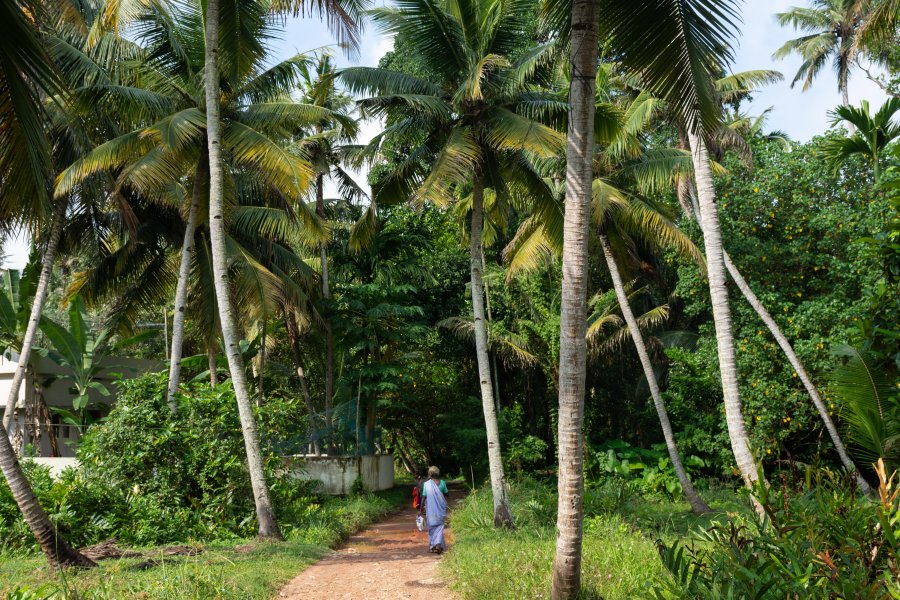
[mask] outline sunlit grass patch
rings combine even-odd
[[[548,598],[555,545],[555,495],[549,486],[527,481],[514,484],[511,497],[518,527],[515,531],[497,531],[492,526],[492,503],[489,490],[481,490],[472,495],[451,518],[457,541],[442,563],[442,568],[451,581],[451,585],[464,599],[513,598]],[[659,559],[653,538],[631,524],[622,515],[612,512],[586,517],[582,571],[583,593],[586,598],[601,597],[608,599],[640,597],[648,592],[648,585],[656,578],[667,576]]]

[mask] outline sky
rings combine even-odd
[[[798,56],[776,62],[771,55],[786,41],[799,35],[789,28],[782,28],[775,21],[774,15],[796,5],[807,6],[805,0],[744,0],[742,34],[739,40],[733,72],[755,69],[774,69],[783,73],[786,80],[769,86],[755,95],[752,103],[744,108],[752,115],[760,114],[769,107],[774,107],[766,123],[767,129],[785,131],[794,140],[804,142],[829,127],[828,112],[841,102],[834,73],[830,70],[822,72],[808,91],[802,91],[800,83],[792,89],[789,84],[801,62]],[[273,64],[297,53],[305,52],[332,45],[338,67],[353,65],[375,66],[383,55],[392,49],[392,39],[381,35],[370,26],[363,34],[358,60],[351,61],[334,45],[334,41],[324,23],[314,19],[292,19],[287,23],[282,38],[273,44],[272,53]],[[886,99],[885,94],[862,73],[857,71],[850,77],[849,94],[851,103],[856,104],[865,99],[877,107]],[[27,259],[28,241],[21,236],[8,242],[5,247],[6,256],[2,267],[21,269]],[[378,122],[370,122],[361,127],[360,142],[367,142],[379,129]],[[364,173],[356,173],[355,178],[367,189]],[[330,196],[335,190],[327,190]],[[375,0],[380,5],[384,0]]]

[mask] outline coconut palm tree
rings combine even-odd
[[[304,66],[302,73],[302,101],[328,110],[328,118],[318,120],[309,127],[306,136],[295,147],[311,161],[315,172],[314,188],[316,212],[320,219],[326,220],[325,182],[329,178],[337,184],[342,199],[357,202],[367,199],[367,195],[344,168],[353,141],[358,133],[358,123],[352,115],[354,104],[352,97],[338,90],[335,85],[336,71],[332,57],[326,53],[321,53],[314,64]],[[324,319],[325,357],[325,373],[324,398],[326,437],[331,427],[335,386],[334,359],[334,337],[330,320],[326,315]],[[323,240],[319,245],[321,294],[326,303],[332,298],[327,251],[328,244]],[[357,235],[350,239],[356,243]]]
[[[708,2],[703,13],[682,12],[676,19],[661,18],[655,29],[668,31],[669,40],[677,40],[657,55],[648,47],[638,49],[634,56],[624,55],[622,63],[656,96],[667,101],[684,126],[691,151],[697,183],[699,218],[703,232],[706,261],[717,341],[717,347],[729,435],[738,468],[747,485],[752,485],[758,477],[741,410],[730,310],[728,305],[724,259],[714,197],[711,164],[704,135],[719,129],[721,116],[720,100],[715,88],[715,74],[733,57],[728,41],[734,32],[735,6],[733,2]],[[619,40],[627,33],[639,35],[637,28],[610,22]],[[677,75],[666,78],[665,73],[673,61],[681,64]],[[712,33],[708,36],[696,35],[700,19]],[[643,15],[650,17],[658,8],[647,8]],[[641,56],[650,62],[651,67],[637,61]]]
[[[208,0],[206,13],[205,60],[206,129],[209,157],[209,218],[210,240],[217,304],[227,359],[237,402],[255,501],[258,524],[258,536],[262,538],[283,539],[275,516],[265,478],[258,437],[240,345],[240,331],[233,307],[229,288],[226,246],[224,203],[224,178],[221,148],[223,139],[222,134],[219,75],[220,18],[219,0]],[[296,181],[299,192],[304,182]],[[237,30],[229,30],[233,35]]]
[[[814,0],[809,7],[794,7],[775,16],[780,26],[790,26],[806,35],[788,41],[773,54],[774,59],[783,59],[796,52],[803,60],[791,84],[792,88],[799,81],[803,80],[803,91],[809,89],[822,68],[831,62],[838,79],[838,90],[842,95],[844,105],[849,105],[848,84],[851,70],[859,49],[857,38],[862,17],[859,0]]]
[[[560,374],[566,373],[565,384],[560,386],[559,447],[559,506],[557,522],[558,531],[553,574],[552,597],[556,600],[576,597],[580,591],[583,485],[581,427],[583,420],[585,365],[583,355],[585,307],[587,238],[589,230],[589,199],[592,179],[594,92],[599,34],[595,26],[599,19],[606,40],[627,70],[649,83],[659,96],[674,103],[684,115],[691,131],[705,131],[715,126],[717,111],[711,84],[699,75],[712,71],[707,56],[727,54],[727,43],[735,18],[734,2],[727,0],[640,2],[616,0],[596,1],[572,1],[566,30],[571,41],[571,59],[570,112],[567,154],[566,228],[563,254],[564,296],[562,307]]]
[[[703,232],[708,278],[716,335],[720,374],[722,384],[728,432],[737,466],[747,486],[752,487],[759,477],[751,449],[741,408],[736,359],[730,309],[728,302],[726,266],[715,198],[715,191],[707,146],[697,133],[690,133],[689,138],[692,154],[699,209],[697,218]]]
[[[36,224],[48,211],[49,189],[48,180],[51,170],[50,144],[46,135],[45,115],[41,109],[41,96],[56,95],[62,88],[61,80],[46,53],[42,26],[48,24],[52,15],[42,3],[25,0],[4,3],[0,9],[0,53],[4,58],[0,67],[0,191],[0,219],[4,229],[15,223]],[[26,523],[52,565],[61,566],[92,567],[95,563],[73,549],[59,534],[38,501],[19,463],[14,449],[6,431],[9,420],[4,414],[4,428],[0,435],[0,467]],[[30,358],[30,351],[36,332],[65,212],[65,203],[59,202],[52,210],[52,223],[42,263],[42,270],[22,344],[19,361],[6,411],[11,415],[11,407],[17,404],[19,387]]]
[[[238,330],[230,297],[225,247],[223,169],[221,158],[222,137],[219,75],[221,66],[226,73],[238,65],[237,54],[231,54],[236,59],[220,61],[219,51],[221,43],[232,44],[246,19],[236,14],[229,5],[221,12],[218,0],[208,0],[206,10],[204,57],[207,139],[210,175],[209,204],[210,243],[219,315],[228,362],[232,377],[247,448],[261,537],[281,538],[281,534],[276,522],[265,483],[258,442],[240,350]],[[357,48],[360,25],[360,10],[366,3],[355,0],[316,0],[307,4],[296,0],[276,0],[271,6],[253,3],[253,8],[260,14],[271,8],[298,12],[312,10],[325,17],[330,27],[353,48]],[[300,193],[306,186],[307,173],[293,171],[290,177]],[[221,40],[220,25],[226,26]]]
[[[900,122],[895,121],[894,117],[900,110],[900,98],[890,97],[875,114],[871,114],[868,101],[862,101],[861,107],[840,106],[830,113],[834,125],[845,121],[852,129],[850,136],[829,140],[823,150],[826,158],[837,171],[850,156],[860,154],[872,163],[874,184],[878,185],[881,181],[881,157],[886,149],[900,137]]]
[[[856,45],[876,53],[894,43],[900,16],[900,0],[858,0],[861,14],[861,22],[856,39]]]
[[[205,143],[205,124],[202,87],[203,52],[202,23],[199,4],[185,3],[168,12],[155,7],[140,15],[139,39],[148,43],[147,71],[160,77],[147,79],[160,84],[150,91],[160,95],[164,108],[150,122],[106,142],[69,167],[60,178],[58,193],[65,193],[74,185],[100,170],[116,171],[116,187],[127,186],[163,203],[173,203],[171,180],[183,182],[190,191],[182,202],[186,215],[175,297],[168,395],[170,405],[179,384],[185,321],[188,305],[188,284],[199,216],[207,210],[208,160],[205,152],[198,151]],[[268,68],[262,68],[260,51],[256,49],[256,58],[230,70],[224,86],[223,100],[226,112],[225,145],[233,168],[253,170],[263,183],[283,191],[282,198],[296,196],[295,177],[297,172],[309,170],[308,162],[279,147],[305,124],[326,118],[329,111],[294,100],[289,95],[300,82],[309,59],[300,54]],[[242,44],[228,44],[228,52],[258,47],[268,40],[267,19],[257,14]],[[322,230],[304,204],[289,201],[286,209],[303,217],[312,230]],[[244,202],[238,220],[265,218],[265,207],[260,205],[254,214]]]
[[[571,0],[569,52],[570,74],[568,128],[566,142],[566,189],[562,254],[562,293],[560,317],[559,397],[558,406],[558,491],[557,536],[552,581],[551,598],[559,600],[578,597],[580,589],[584,484],[583,475],[583,433],[586,368],[586,351],[588,268],[587,252],[590,224],[590,210],[593,175],[595,98],[601,4],[600,0]]]
[[[373,20],[384,32],[403,36],[434,73],[434,81],[379,68],[349,68],[339,74],[349,91],[365,96],[359,106],[370,115],[387,117],[387,129],[372,141],[370,150],[381,149],[383,141],[411,146],[396,168],[373,188],[375,202],[431,202],[442,207],[471,192],[472,203],[469,241],[472,303],[475,325],[476,353],[486,431],[496,526],[511,526],[490,370],[483,286],[482,240],[486,191],[518,198],[548,197],[546,186],[529,165],[526,153],[550,157],[561,145],[562,135],[532,118],[560,112],[561,102],[528,89],[527,82],[547,58],[550,45],[539,45],[513,59],[513,53],[521,49],[529,12],[527,5],[506,0],[481,0],[465,3],[454,0],[413,0],[403,3],[402,9],[378,9],[370,12]]]
[[[800,379],[818,412],[842,463],[847,470],[856,474],[855,478],[861,490],[867,494],[872,490],[852,461],[826,406],[807,371],[780,327],[756,295],[726,251],[723,257],[729,276],[733,279],[741,293],[769,330]],[[658,191],[675,187],[680,204],[687,218],[693,220],[699,211],[696,190],[692,181],[693,167],[691,160],[685,162],[677,149],[671,152],[653,151],[653,159],[639,163],[633,169],[639,188],[645,191]],[[774,71],[758,70],[735,73],[715,80],[715,87],[719,100],[723,105],[732,104],[750,94],[757,87],[780,79],[780,74]],[[737,129],[731,126],[726,129],[721,127],[706,137],[707,141],[720,148],[725,144],[737,149],[745,162],[752,162],[749,146],[737,135]],[[664,108],[654,104],[655,100],[650,95],[638,94],[629,111],[636,114],[648,114],[655,110],[660,110],[662,115],[667,115]],[[686,141],[687,134],[678,122],[677,115],[670,115],[679,131],[679,137],[682,142]],[[762,121],[760,116],[750,130],[757,129]],[[776,135],[776,139],[783,143],[787,141]]]

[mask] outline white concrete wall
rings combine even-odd
[[[392,488],[394,484],[394,464],[392,455],[372,455],[368,456],[295,456],[284,458],[290,475],[302,480],[319,482],[318,492],[332,495],[345,495],[350,493],[355,479],[360,476],[366,491],[380,491]]]
[[[49,467],[51,476],[55,479],[59,477],[63,470],[70,467],[74,468],[78,467],[78,460],[73,457],[36,457],[29,459],[37,464]]]

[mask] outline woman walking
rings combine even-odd
[[[429,545],[429,551],[438,554],[442,553],[445,545],[444,534],[444,523],[447,512],[447,496],[448,490],[446,484],[440,477],[440,471],[435,465],[428,468],[428,478],[423,487],[423,496],[426,502],[422,503],[428,529]]]

